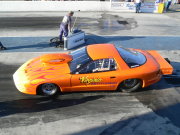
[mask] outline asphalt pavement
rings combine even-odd
[[[45,97],[22,94],[15,87],[13,81],[12,76],[16,69],[23,63],[29,59],[45,53],[62,52],[64,48],[57,48],[50,46],[49,41],[52,37],[58,36],[59,26],[60,21],[65,12],[29,12],[13,13],[11,12],[5,13],[0,12],[0,40],[8,49],[0,52],[0,135],[42,135],[47,134],[58,135],[123,135],[180,135],[180,84],[178,79],[172,83],[172,79],[162,78],[160,82],[134,93],[127,94],[116,92],[88,92],[72,93],[60,95],[57,99],[53,100]],[[75,13],[77,20],[76,26],[86,32],[86,44],[82,45],[101,43],[112,43],[118,46],[120,45],[129,48],[137,48],[147,50],[156,50],[164,57],[168,57],[177,74],[180,74],[180,23],[179,5],[174,6],[178,6],[163,14],[139,13],[141,14],[130,13],[108,12],[81,12]]]

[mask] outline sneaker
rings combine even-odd
[[[0,41],[0,50],[6,50],[7,48],[3,46],[3,45]]]

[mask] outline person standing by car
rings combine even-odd
[[[142,0],[135,0],[136,12],[137,13],[141,12],[140,11]]]
[[[71,11],[66,15],[64,16],[62,21],[60,25],[60,36],[59,34],[60,44],[64,43],[63,42],[62,37],[64,33],[64,37],[67,37],[68,35],[69,30],[71,33],[71,27],[72,27],[71,23],[72,21],[71,17],[72,17],[74,13],[75,12]]]
[[[166,13],[168,11],[170,6],[172,2],[172,0],[167,0]]]

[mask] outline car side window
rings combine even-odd
[[[79,74],[92,73],[100,72],[111,71],[116,70],[117,66],[115,61],[113,60],[115,59],[110,58],[106,58],[108,59],[102,59],[96,60],[91,62],[79,69],[77,73]]]

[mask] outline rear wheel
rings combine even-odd
[[[126,92],[126,93],[135,91],[140,88],[142,87],[142,83],[141,80],[137,79],[129,79],[125,80],[119,85],[118,90],[123,91],[121,92]]]
[[[44,83],[46,84],[42,84],[39,88],[39,89],[42,94],[43,95],[51,97],[57,95],[59,91],[59,88],[56,84],[52,83]]]

